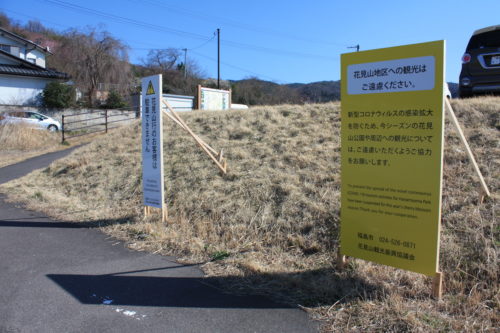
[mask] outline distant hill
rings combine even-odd
[[[306,84],[296,83],[284,85],[297,91],[303,100],[303,102],[321,103],[333,101],[340,100],[340,81],[320,81]]]
[[[329,102],[340,99],[340,81],[324,81],[305,84],[301,83],[283,84],[279,84],[269,81],[262,80],[255,78],[251,78],[237,81],[231,81],[231,85],[233,96],[232,98],[234,103],[240,103],[250,105],[265,105],[288,104],[319,103]]]
[[[280,84],[255,78],[251,78],[237,81],[229,81],[233,92],[233,102],[250,105],[266,105],[289,104],[318,103],[323,103],[340,100],[340,81],[323,81],[308,83],[302,83]],[[458,84],[449,82],[448,85],[453,98],[458,97]]]

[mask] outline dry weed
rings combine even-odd
[[[56,134],[45,130],[35,129],[23,124],[6,124],[4,125],[0,125],[0,146],[2,150],[19,150],[24,151],[52,145],[59,143],[60,137]]]
[[[60,147],[60,138],[57,134],[42,130],[31,128],[23,124],[6,124],[4,125],[0,125],[0,167],[16,163],[28,158],[47,152],[52,151]]]
[[[29,158],[55,151],[66,149],[70,146],[76,146],[90,142],[101,134],[92,134],[73,138],[61,145],[61,134],[50,132],[46,130],[32,128],[24,124],[7,124],[5,125],[0,125],[0,168],[9,165],[20,162]]]
[[[324,331],[382,332],[421,331],[495,331],[499,324],[498,264],[499,228],[497,223],[499,178],[499,124],[500,98],[480,98],[452,102],[494,197],[478,205],[478,180],[453,129],[448,123],[446,131],[441,268],[445,274],[445,295],[442,302],[430,300],[430,280],[425,276],[353,259],[345,271],[336,271],[333,261],[337,247],[340,203],[339,104],[263,107],[242,111],[218,112],[195,112],[182,115],[195,132],[216,148],[223,148],[229,164],[229,175],[221,177],[212,163],[182,130],[171,122],[165,122],[164,148],[166,192],[169,211],[169,225],[158,224],[158,216],[142,218],[140,142],[140,124],[134,124],[93,142],[47,168],[0,187],[13,200],[23,200],[30,207],[69,221],[93,222],[115,237],[127,240],[132,248],[179,256],[185,262],[208,262],[202,267],[219,284],[232,291],[263,293],[284,301],[305,306],[312,316],[322,321]]]

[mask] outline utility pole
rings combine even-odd
[[[358,43],[357,45],[348,47],[346,48],[352,49],[356,49],[356,52],[359,52],[360,48],[360,46]]]
[[[218,71],[217,86],[219,90],[220,88],[220,30],[218,27],[217,31],[218,49]]]
[[[184,77],[186,80],[187,76],[187,50],[189,49],[185,48],[181,50],[185,51],[183,52],[185,53],[184,58]]]

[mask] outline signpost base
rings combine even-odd
[[[444,275],[442,272],[436,272],[435,276],[433,277],[432,286],[432,297],[437,300],[441,300],[442,296],[443,274]]]
[[[166,204],[164,204],[162,208],[157,208],[149,206],[144,206],[144,215],[145,217],[150,216],[152,215],[153,209],[158,210],[158,209],[162,212],[160,212],[162,218],[161,218],[163,223],[166,223],[168,218],[168,212]]]
[[[162,215],[162,222],[166,223],[167,221],[168,216],[168,212],[166,204],[163,204]]]
[[[341,254],[340,247],[337,254],[337,269],[340,271],[344,269],[348,262],[347,256]]]

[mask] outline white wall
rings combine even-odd
[[[35,105],[39,102],[38,95],[42,92],[48,82],[53,81],[49,79],[39,78],[22,77],[16,76],[0,75],[0,104],[19,105]]]
[[[19,47],[20,54],[15,54],[14,55],[23,59],[25,59],[25,48],[24,44],[18,42],[9,38],[0,35],[0,44],[10,45],[11,46],[15,46]]]
[[[14,54],[23,60],[35,59],[35,63],[40,66],[45,68],[46,64],[44,51],[42,52],[36,49],[32,50],[33,46],[31,45],[26,48],[25,44],[19,42],[6,37],[0,35],[0,44],[2,44],[19,47],[19,54]],[[28,49],[28,53],[26,55],[26,49]]]
[[[46,67],[45,55],[44,53],[40,51],[35,49],[28,52],[28,53],[26,56],[26,60],[28,60],[31,58],[35,58],[36,60],[35,64],[44,68]]]

